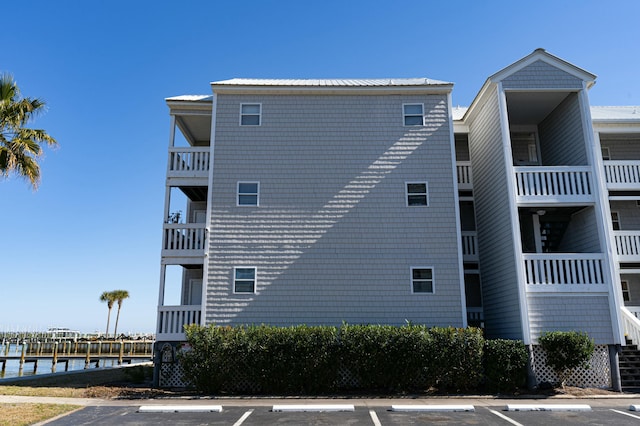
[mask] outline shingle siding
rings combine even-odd
[[[541,142],[541,151],[543,163],[550,166],[559,165],[587,165],[586,146],[585,142],[582,118],[577,94],[573,93],[567,96],[554,111],[539,124],[539,135]]]
[[[238,95],[218,95],[208,267],[207,322],[222,324],[268,323],[277,325],[306,324],[374,323],[403,324],[406,320],[431,325],[462,325],[462,311],[455,209],[455,196],[447,99],[445,95],[378,96]],[[235,295],[231,290],[233,266],[257,266],[257,294]],[[411,266],[434,267],[435,294],[411,294],[410,271]],[[260,207],[235,207],[236,185],[239,180],[260,181]],[[430,207],[406,207],[405,188],[406,181],[428,181]],[[402,103],[424,103],[427,116],[425,127],[403,127]],[[254,127],[238,125],[239,104],[251,102],[262,103],[262,124]]]
[[[539,88],[546,89],[553,89],[555,88],[568,89],[572,88],[580,90],[583,86],[583,81],[580,79],[542,60],[538,60],[502,80],[502,84],[505,89],[535,89]]]
[[[598,344],[610,344],[614,342],[607,296],[578,296],[570,294],[558,295],[550,295],[528,294],[529,316],[532,340],[535,343],[542,332],[549,331],[578,331],[585,332]]]
[[[558,249],[560,252],[571,253],[598,253],[602,252],[599,239],[599,234],[597,231],[597,223],[594,208],[590,207],[581,210],[572,215],[570,221],[560,245]]]
[[[471,160],[473,165],[475,206],[481,269],[484,310],[487,337],[501,337],[519,339],[523,339],[519,304],[518,281],[509,203],[509,192],[503,189],[496,192],[496,188],[504,188],[509,183],[507,174],[510,169],[505,163],[497,92],[490,96],[470,126],[469,143]]]

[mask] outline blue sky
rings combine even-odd
[[[123,303],[119,331],[153,332],[155,328],[169,123],[165,98],[183,94],[210,94],[209,82],[236,77],[273,78],[355,78],[426,77],[454,82],[453,105],[468,105],[488,76],[540,47],[599,76],[589,95],[592,105],[640,105],[639,1],[498,1],[214,1],[57,1],[35,0],[2,7],[11,17],[3,19],[0,71],[13,73],[25,96],[44,98],[49,110],[31,126],[45,129],[60,142],[59,150],[47,150],[42,163],[42,184],[36,193],[19,178],[0,180],[0,329],[43,329],[54,325],[89,332],[104,329],[108,309],[98,299],[103,290],[128,289],[132,297]]]

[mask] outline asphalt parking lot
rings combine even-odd
[[[225,425],[240,426],[263,425],[367,425],[371,426],[436,424],[441,425],[545,425],[640,425],[640,412],[629,410],[633,402],[623,403],[599,404],[593,407],[589,404],[568,404],[566,409],[540,410],[540,404],[525,405],[525,411],[508,411],[508,405],[501,404],[481,406],[471,405],[472,410],[464,411],[441,410],[441,406],[435,404],[413,405],[414,409],[403,407],[403,411],[394,410],[391,405],[385,406],[381,401],[379,406],[370,406],[339,404],[332,407],[310,404],[289,404],[291,410],[279,410],[277,405],[269,406],[198,404],[135,406],[90,406],[51,421],[46,425],[154,425],[161,424],[184,425]],[[463,404],[467,409],[470,404]]]

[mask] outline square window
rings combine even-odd
[[[261,104],[241,104],[240,119],[240,125],[245,126],[260,126],[261,122]]]
[[[406,182],[406,188],[407,206],[428,206],[428,187],[427,182]]]
[[[238,267],[234,269],[234,293],[255,293],[256,269],[255,267]]]
[[[424,126],[424,108],[423,104],[403,104],[403,112],[404,126]]]
[[[433,268],[411,268],[411,275],[412,293],[427,293],[431,294],[434,293]]]
[[[259,206],[259,182],[238,182],[237,199],[237,206]]]

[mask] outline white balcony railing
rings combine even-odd
[[[206,233],[205,225],[201,223],[193,223],[189,224],[164,224],[163,235],[163,255],[196,256],[204,255],[204,249]]]
[[[471,161],[456,161],[456,168],[458,184],[458,189],[463,190],[472,190],[472,184]]]
[[[527,166],[525,167],[514,167],[516,181],[517,201],[537,203],[552,202],[578,203],[593,202],[594,198],[592,190],[591,174],[590,167],[583,166],[579,167],[567,166],[542,167],[538,166]]]
[[[169,177],[198,177],[207,178],[209,169],[210,157],[210,147],[182,147],[180,148],[174,147],[169,149],[169,161],[167,175]]]
[[[461,231],[462,242],[463,260],[473,262],[479,259],[478,253],[477,238],[477,231]]]
[[[640,262],[640,231],[625,231],[617,230],[612,232],[614,237],[615,245],[619,261],[624,262]]]
[[[607,292],[603,261],[604,255],[597,253],[586,253],[568,254],[564,253],[546,254],[523,254],[526,286],[527,291],[536,292]]]
[[[158,325],[156,337],[156,341],[169,340],[185,340],[184,326],[191,324],[200,324],[201,320],[201,305],[179,305],[177,306],[160,306],[158,309]]]
[[[606,177],[607,186],[609,190],[636,190],[640,189],[640,161],[604,161],[605,179]]]

